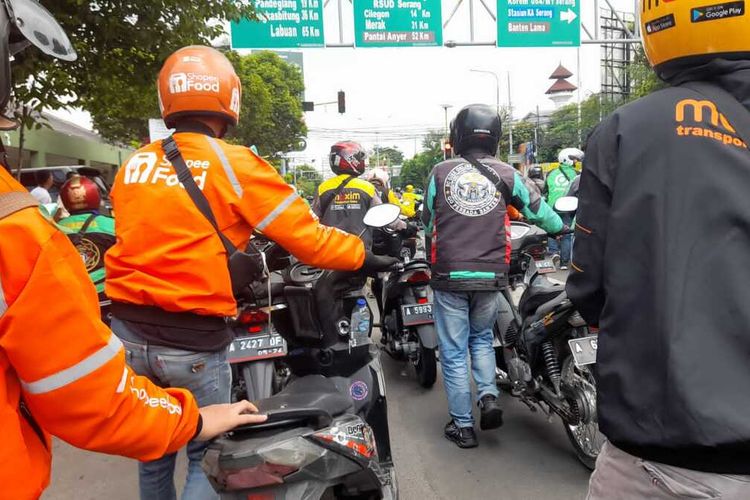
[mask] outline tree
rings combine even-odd
[[[157,74],[166,57],[180,47],[195,44],[207,45],[225,31],[221,20],[237,20],[255,15],[252,3],[217,0],[197,2],[190,0],[104,0],[91,1],[72,0],[59,0],[44,3],[69,36],[78,54],[76,62],[67,63],[40,56],[32,49],[17,54],[13,69],[17,104],[16,109],[22,110],[22,105],[30,106],[32,111],[69,106],[80,106],[91,113],[95,128],[105,137],[122,142],[140,142],[147,134],[147,118],[159,116],[155,84]]]
[[[404,154],[396,147],[387,147],[375,146],[369,156],[369,161],[372,166],[384,166],[401,165],[404,160]]]
[[[637,46],[633,63],[629,65],[628,70],[632,84],[631,100],[638,99],[663,88],[668,87],[666,83],[659,79],[651,67],[641,46]]]
[[[430,173],[435,165],[443,160],[443,153],[441,147],[441,142],[443,138],[443,132],[439,131],[432,131],[423,139],[422,146],[424,150],[416,155],[412,158],[404,162],[401,171],[397,184],[401,187],[411,184],[417,187],[425,187]]]
[[[313,196],[317,191],[318,187],[323,181],[322,177],[318,171],[313,167],[306,164],[293,167],[293,169],[285,175],[285,181],[290,184],[296,185],[298,191],[301,196]]]
[[[600,94],[594,94],[581,103],[581,119],[580,142],[579,138],[579,129],[577,104],[570,104],[559,109],[552,116],[538,147],[537,160],[541,162],[556,162],[558,153],[562,148],[577,147],[581,142],[584,146],[588,136],[604,117],[611,113],[617,105],[613,103],[602,100]]]
[[[229,139],[235,142],[246,145],[254,144],[263,156],[274,157],[278,154],[297,150],[307,131],[303,118],[301,96],[304,89],[304,81],[300,70],[295,66],[285,61],[273,52],[265,51],[245,56],[240,56],[233,52],[227,54],[236,69],[243,86],[241,119],[238,126],[230,132]]]

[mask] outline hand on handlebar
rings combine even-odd
[[[406,228],[402,231],[402,235],[406,238],[411,238],[417,235],[419,229],[417,224],[415,223],[408,222],[407,224],[406,222]]]
[[[374,274],[380,272],[384,272],[392,270],[396,268],[400,261],[398,258],[385,255],[376,255],[370,251],[367,251],[364,262],[361,268],[362,271],[368,274]]]
[[[564,224],[562,229],[553,236],[557,237],[572,234],[574,234],[575,230],[567,225],[568,224]]]

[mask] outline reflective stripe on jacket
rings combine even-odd
[[[225,249],[211,225],[198,210],[178,181],[173,168],[162,152],[161,142],[157,141],[132,154],[117,174],[111,194],[116,218],[117,242],[106,255],[107,280],[106,293],[114,301],[158,307],[167,311],[188,312],[211,316],[234,316],[237,305],[232,294]],[[364,247],[361,240],[319,224],[304,201],[283,180],[274,168],[245,147],[232,145],[200,133],[177,132],[174,137],[183,157],[207,199],[222,232],[240,249],[245,247],[254,228],[259,230],[307,264],[328,269],[357,270],[364,262]]]
[[[78,253],[64,234],[59,231],[34,208],[26,208],[0,220],[0,396],[0,426],[3,442],[0,448],[0,498],[25,500],[39,497],[49,481],[51,444],[50,433],[80,448],[148,460],[152,460],[179,449],[195,434],[199,412],[194,399],[186,390],[158,388],[146,379],[135,375],[126,365],[124,351],[119,341],[101,321],[96,292],[87,275]],[[4,169],[0,167],[0,194],[24,190]]]

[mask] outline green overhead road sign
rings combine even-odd
[[[354,11],[355,45],[359,47],[383,47],[438,46],[442,45],[442,27],[441,0],[353,0]]]
[[[259,20],[245,20],[231,23],[231,41],[233,49],[324,47],[323,12],[323,0],[253,0]]]
[[[497,41],[498,47],[580,47],[580,0],[497,0],[497,22],[498,26]]]

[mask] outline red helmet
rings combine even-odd
[[[359,143],[351,141],[343,141],[335,144],[331,147],[330,157],[330,166],[334,173],[339,174],[351,174],[357,176],[363,174],[366,168],[366,152]]]
[[[96,210],[100,207],[101,199],[98,187],[94,182],[86,177],[76,174],[64,183],[60,191],[60,198],[66,209],[71,213],[90,210]]]

